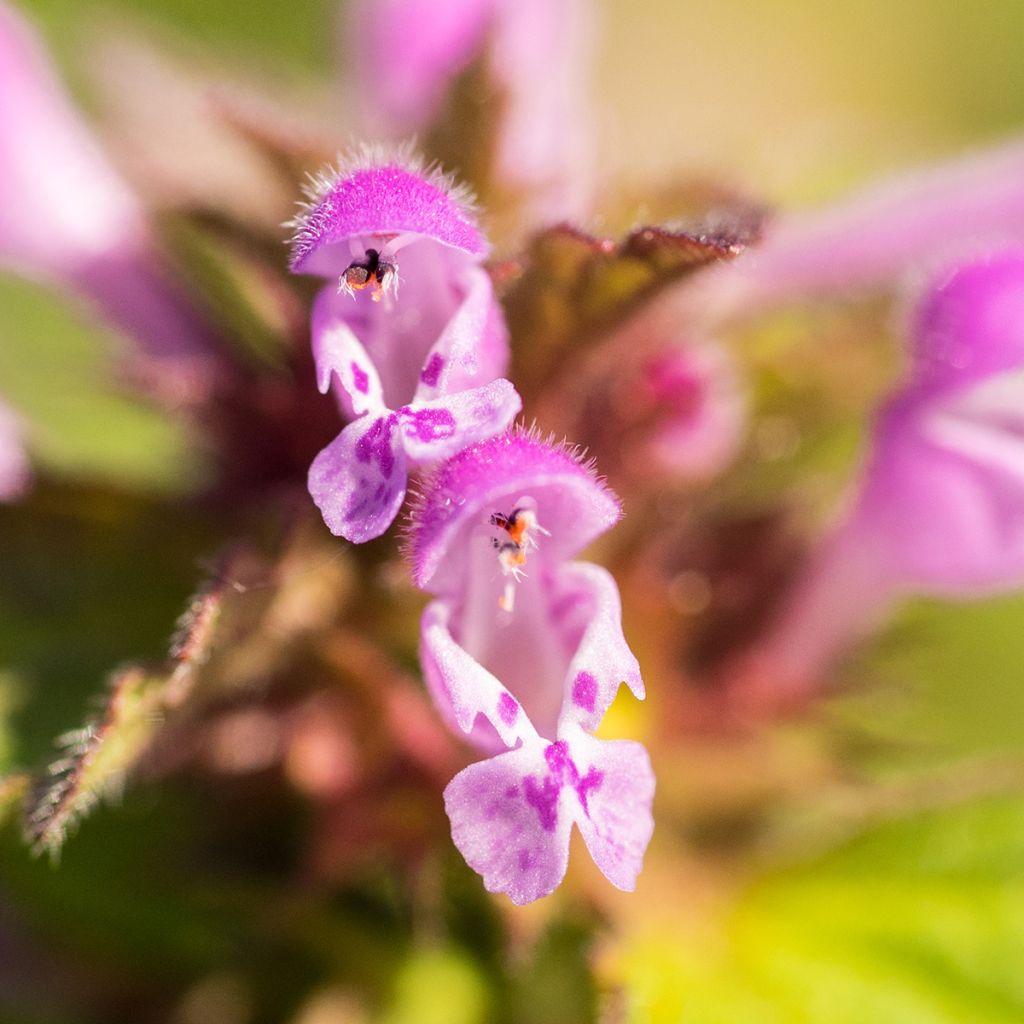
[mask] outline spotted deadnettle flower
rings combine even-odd
[[[650,808],[655,783],[644,747],[631,741],[600,741],[591,736],[624,681],[638,698],[645,696],[638,666],[622,635],[619,595],[613,579],[602,567],[568,560],[618,520],[621,506],[574,451],[541,440],[535,433],[515,430],[472,446],[442,465],[427,479],[411,513],[409,543],[416,584],[437,594],[422,619],[421,659],[432,696],[449,723],[485,751],[506,751],[465,769],[446,787],[445,798],[455,843],[490,891],[507,893],[515,903],[526,903],[552,892],[565,874],[572,825],[577,824],[595,861],[615,886],[632,891],[653,826]]]
[[[176,370],[175,387],[199,385],[203,376],[202,357],[214,343],[192,310],[159,269],[140,202],[109,163],[71,105],[55,75],[44,50],[28,23],[8,6],[0,2],[0,265],[26,276],[58,284],[87,297],[112,324],[125,331],[138,344],[141,356],[160,361],[163,375]],[[153,382],[166,388],[167,378]]]
[[[449,457],[466,445],[504,429],[519,410],[521,401],[510,382],[498,378],[508,362],[507,332],[482,261],[488,248],[464,196],[448,179],[413,162],[405,151],[393,157],[368,149],[333,173],[317,179],[296,226],[291,269],[333,279],[316,299],[312,323],[312,339],[320,391],[325,392],[337,381],[342,411],[353,420],[314,461],[309,472],[309,489],[331,531],[357,543],[383,534],[395,517],[405,495],[408,464],[426,464]]]
[[[912,316],[912,364],[907,378],[882,409],[876,421],[870,454],[858,492],[844,521],[828,538],[788,602],[776,628],[760,651],[761,666],[798,689],[817,678],[826,662],[901,595],[918,593],[950,598],[968,598],[1024,586],[1024,247],[992,254],[940,276]]]
[[[585,77],[593,33],[593,5],[587,0],[463,0],[376,0],[349,5],[347,50],[355,73],[355,91],[362,101],[362,122],[367,133],[381,137],[400,137],[427,130],[439,114],[446,94],[459,75],[479,61],[500,95],[495,158],[497,175],[506,186],[520,193],[528,216],[548,220],[585,216],[591,199],[592,159]]]
[[[20,496],[28,486],[31,476],[28,460],[23,445],[20,418],[0,400],[0,501],[10,501]]]

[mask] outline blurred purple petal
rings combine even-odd
[[[72,107],[52,69],[47,55],[27,22],[8,6],[0,3],[0,260],[26,274],[64,277],[126,245],[137,246],[145,239],[144,221],[137,200],[106,159]]]
[[[357,91],[364,125],[371,134],[398,137],[425,129],[439,111],[449,84],[479,55],[496,0],[448,0],[444,3],[428,0],[359,0],[349,5],[349,55],[354,64]]]
[[[1024,141],[1016,140],[1004,146],[888,180],[846,200],[816,211],[781,215],[766,228],[763,243],[732,264],[718,268],[694,284],[707,316],[745,314],[753,310],[817,294],[851,292],[897,285],[910,271],[928,271],[964,253],[1021,239],[1024,234]]]
[[[69,101],[51,67],[48,57],[29,25],[9,7],[0,2],[0,263],[23,275],[57,283],[87,297],[110,323],[129,334],[151,365],[141,368],[157,387],[177,395],[202,385],[203,355],[213,345],[209,332],[181,293],[159,269],[140,203],[104,156]]]
[[[825,542],[794,589],[759,656],[790,687],[802,688],[822,672],[825,662],[877,620],[896,598],[915,593],[963,599],[1024,587],[1024,249],[1014,249],[971,263],[942,276],[914,315],[913,362],[908,379],[879,414],[860,488],[846,517]]]
[[[589,107],[586,77],[592,49],[594,11],[588,0],[459,0],[441,5],[418,0],[385,0],[381,3],[352,4],[347,43],[366,130],[372,135],[394,138],[428,130],[440,113],[445,95],[460,74],[476,61],[482,62],[497,97],[495,170],[502,187],[516,195],[520,214],[532,223],[582,217],[589,212],[593,181],[593,114]]]
[[[503,103],[501,129],[498,137],[497,170],[501,182],[521,198],[527,218],[537,223],[583,219],[590,213],[594,184],[593,128],[595,113],[590,104],[587,76],[592,54],[594,10],[591,0],[507,0],[500,4],[490,54],[491,69],[502,90]]]
[[[709,478],[720,472],[737,454],[746,424],[746,398],[735,367],[727,352],[721,347],[707,342],[667,347],[652,357],[643,367],[641,393],[636,396],[636,415],[650,415],[655,422],[646,446],[657,466],[663,471],[691,479]]]

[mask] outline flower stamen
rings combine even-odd
[[[339,289],[353,296],[356,291],[370,289],[373,301],[380,301],[383,295],[391,291],[397,292],[398,278],[398,270],[396,264],[382,257],[379,249],[367,248],[364,258],[353,260],[345,270],[339,280]]]

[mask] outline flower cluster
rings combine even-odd
[[[368,149],[316,180],[295,226],[292,269],[329,279],[313,306],[312,342],[320,391],[336,386],[338,405],[349,422],[310,467],[309,489],[331,531],[361,543],[385,533],[404,502],[409,468],[425,469],[407,530],[415,584],[435,596],[423,615],[421,657],[430,693],[448,723],[494,757],[464,769],[444,793],[455,843],[489,888],[523,904],[552,892],[565,874],[572,824],[577,823],[595,860],[614,885],[632,890],[653,826],[650,809],[655,784],[645,750],[636,742],[599,740],[592,736],[623,681],[639,699],[645,695],[637,664],[622,635],[618,590],[610,574],[597,566],[569,560],[621,516],[618,502],[576,452],[509,424],[520,409],[519,396],[502,374],[508,361],[507,331],[482,260],[488,249],[466,197],[446,179],[409,157]]]

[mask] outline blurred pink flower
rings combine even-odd
[[[0,502],[13,500],[21,496],[29,485],[31,477],[29,462],[23,445],[22,428],[19,417],[6,405],[0,400]]]
[[[651,355],[642,365],[640,385],[634,396],[634,416],[651,418],[653,423],[645,446],[659,471],[694,480],[706,479],[720,472],[736,455],[746,424],[746,400],[736,370],[726,350],[709,342],[665,347]]]
[[[140,203],[108,162],[67,98],[37,37],[26,21],[8,6],[0,2],[0,264],[19,274],[47,281],[87,297],[110,323],[127,333],[137,344],[142,355],[163,365],[198,377],[199,367],[182,362],[200,356],[211,344],[205,328],[158,266]]]
[[[885,613],[896,599],[914,593],[950,598],[970,598],[1024,587],[1024,249],[1016,247],[967,263],[939,277],[914,312],[911,329],[911,364],[908,376],[877,416],[869,457],[849,512],[822,545],[786,602],[776,626],[758,652],[761,668],[797,691],[815,682],[830,659]]]
[[[409,547],[415,583],[437,595],[422,619],[421,659],[430,693],[449,724],[486,752],[507,751],[463,770],[447,787],[445,797],[455,843],[490,891],[507,893],[516,904],[530,902],[553,891],[566,871],[570,832],[575,821],[599,867],[618,888],[633,889],[653,826],[650,808],[655,783],[644,747],[628,741],[600,741],[591,737],[624,681],[639,699],[645,694],[638,666],[622,635],[619,594],[613,578],[600,566],[567,561],[619,519],[620,505],[576,454],[519,429],[474,445],[439,467],[425,482],[410,516]]]
[[[315,459],[309,471],[309,489],[331,531],[357,543],[379,536],[391,525],[405,497],[408,464],[423,465],[449,457],[468,444],[504,430],[522,406],[509,381],[497,378],[507,363],[507,333],[482,260],[488,247],[463,196],[444,178],[401,156],[368,151],[317,181],[295,226],[292,270],[335,278],[316,299],[312,322],[312,341],[320,390],[325,393],[337,381],[342,411],[353,420]]]
[[[593,33],[591,4],[584,0],[456,0],[440,4],[424,0],[358,0],[349,5],[348,48],[354,67],[364,130],[373,137],[396,138],[429,129],[457,76],[481,58],[499,94],[500,123],[496,128],[496,171],[503,185],[522,195],[528,215],[539,221],[579,217],[588,212],[592,189],[592,147],[585,77]]]
[[[898,286],[913,272],[928,273],[968,253],[1019,240],[1024,234],[1024,141],[1017,140],[999,147],[890,179],[821,210],[782,214],[766,226],[763,241],[738,260],[711,271],[693,283],[698,309],[712,321],[818,295],[833,295]]]

